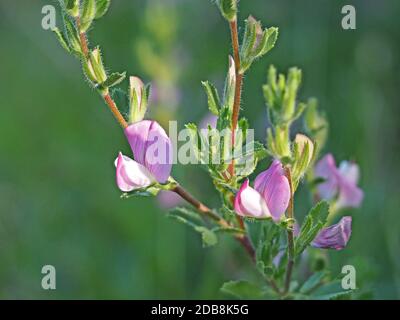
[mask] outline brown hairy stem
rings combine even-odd
[[[234,150],[235,142],[235,134],[238,122],[240,109],[241,97],[242,84],[243,80],[243,76],[240,72],[241,60],[240,62],[239,45],[238,32],[237,23],[237,19],[235,19],[229,23],[230,25],[232,44],[233,53],[235,65],[235,71],[236,77],[235,92],[233,109],[231,125],[232,125],[232,132],[231,139],[232,147]],[[228,169],[231,178],[235,175],[234,168],[234,160],[233,159]]]
[[[285,285],[284,292],[285,294],[289,291],[290,283],[292,275],[294,263],[294,236],[292,228],[287,229],[288,249],[288,262],[286,272]],[[294,207],[293,190],[293,186],[292,181],[291,172],[289,167],[285,167],[285,174],[289,182],[290,190],[290,199],[288,209],[288,218],[293,220],[294,216]]]
[[[114,116],[124,130],[128,125],[128,124],[125,119],[120,112],[115,102],[111,97],[107,89],[106,93],[102,94],[102,96],[105,102]],[[76,19],[76,26],[78,30],[81,48],[85,58],[88,58],[89,54],[88,42],[86,33],[80,31],[80,19],[79,15]]]

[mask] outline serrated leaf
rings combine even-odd
[[[105,87],[112,87],[117,85],[122,82],[125,78],[126,76],[126,72],[121,73],[117,73],[117,72],[109,75],[106,80],[102,85]]]
[[[96,0],[96,10],[95,19],[99,19],[104,16],[107,12],[109,8],[111,1],[112,0]]]
[[[64,49],[68,52],[72,51],[71,50],[69,47],[68,40],[64,34],[57,28],[52,29],[52,30],[55,34],[59,42]]]
[[[241,280],[237,281],[231,281],[224,283],[220,290],[224,293],[232,295],[240,299],[259,299],[263,297],[264,296],[264,292],[263,288],[255,284],[245,280]]]
[[[300,255],[314,239],[317,235],[319,231],[323,228],[326,223],[329,212],[329,205],[326,201],[322,201],[312,208],[306,217],[303,223],[298,237],[295,242],[295,252],[296,256]]]
[[[204,87],[207,95],[208,101],[208,107],[211,112],[215,115],[219,115],[219,110],[221,107],[221,105],[219,97],[217,90],[214,85],[207,81],[203,81],[202,84]]]

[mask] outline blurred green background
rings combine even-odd
[[[216,248],[203,249],[198,235],[164,216],[166,211],[157,199],[143,198],[121,200],[115,184],[113,161],[119,150],[129,154],[129,148],[119,127],[97,94],[86,85],[78,62],[61,48],[52,33],[41,28],[42,8],[45,4],[57,5],[56,1],[0,0],[0,298],[67,299],[224,298],[218,288],[226,280],[255,277],[251,265],[235,242],[224,238]],[[259,139],[264,139],[267,118],[261,88],[266,79],[267,66],[272,63],[282,72],[295,65],[303,69],[304,79],[301,98],[316,96],[327,113],[331,124],[329,143],[326,149],[334,153],[337,160],[354,159],[361,165],[361,185],[365,192],[365,200],[361,209],[351,211],[354,219],[352,238],[346,250],[330,253],[333,271],[338,273],[345,264],[356,265],[359,287],[374,292],[369,298],[400,298],[400,205],[399,196],[400,132],[399,128],[400,2],[396,0],[365,0],[353,1],[319,0],[243,0],[239,2],[241,20],[252,14],[269,26],[279,26],[280,34],[276,48],[265,58],[255,64],[245,78],[242,113],[251,120]],[[177,118],[181,129],[186,121],[198,122],[207,112],[205,95],[200,82],[209,78],[222,88],[230,49],[229,29],[210,0],[114,0],[108,13],[90,33],[91,44],[101,44],[107,67],[114,71],[126,71],[156,85],[150,115],[164,124]],[[210,205],[216,205],[218,200],[205,173],[197,167],[174,167],[174,175],[196,195]],[[55,265],[57,272],[57,290],[47,292],[41,288],[41,267],[46,264]],[[346,31],[341,28],[341,7],[346,4],[354,4],[357,14],[357,29]]]

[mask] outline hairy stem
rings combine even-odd
[[[243,76],[240,72],[240,68],[241,64],[239,50],[239,43],[238,34],[237,21],[236,19],[230,22],[230,27],[233,53],[235,65],[236,82],[235,89],[234,103],[233,108],[231,126],[232,124],[232,133],[231,137],[232,149],[235,145],[235,134],[238,122],[240,109],[241,97],[242,84],[243,80]],[[228,169],[231,178],[235,175],[234,169],[234,161],[233,159]]]
[[[288,228],[287,232],[288,246],[288,262],[286,270],[286,274],[284,291],[285,295],[289,290],[292,275],[293,271],[294,261],[294,236],[292,228]],[[293,191],[293,187],[291,173],[290,168],[286,166],[285,173],[287,178],[289,182],[290,190],[290,198],[288,210],[288,218],[293,220],[294,216],[294,206]]]
[[[125,119],[120,112],[115,102],[111,97],[108,91],[108,89],[106,92],[102,94],[102,96],[105,102],[122,128],[125,129],[128,125],[128,124]],[[81,48],[85,58],[86,59],[88,58],[89,54],[88,42],[86,33],[80,31],[80,19],[79,15],[76,19],[76,26],[79,32],[79,36]]]
[[[76,24],[79,34],[80,42],[83,54],[87,58],[89,54],[89,51],[87,37],[85,32],[81,32],[80,29],[80,25],[81,25],[80,21],[80,17],[78,16],[76,19]]]
[[[108,92],[107,93],[103,95],[103,98],[109,108],[113,114],[116,119],[124,130],[126,128],[128,127],[128,124],[125,119],[119,111],[118,108]]]

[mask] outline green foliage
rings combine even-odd
[[[268,277],[272,277],[276,278],[279,271],[273,262],[275,257],[279,254],[281,249],[280,236],[281,232],[281,228],[274,223],[270,221],[266,221],[261,223],[261,231],[259,237],[258,243],[256,249],[256,262],[258,270],[264,275]]]
[[[109,75],[103,85],[104,86],[109,88],[117,85],[121,83],[126,77],[126,73],[120,73],[116,72]]]
[[[215,115],[219,115],[219,110],[221,109],[221,105],[219,97],[217,90],[213,84],[207,81],[205,81],[201,83],[205,89],[207,95],[208,101],[208,106],[210,111]]]
[[[217,0],[217,3],[220,9],[221,13],[225,19],[229,21],[233,21],[236,19],[237,9],[237,1],[239,0]]]
[[[258,299],[262,298],[265,294],[265,289],[256,284],[252,283],[245,280],[241,280],[237,281],[231,281],[224,283],[221,289],[222,292],[233,296],[240,299]]]
[[[296,256],[300,255],[314,239],[317,235],[319,231],[323,228],[327,221],[327,218],[329,214],[329,205],[326,201],[322,201],[312,208],[306,217],[302,225],[299,235],[296,239],[295,244],[295,252]]]
[[[310,98],[307,102],[307,107],[304,118],[304,126],[308,135],[317,142],[316,157],[317,157],[320,151],[325,145],[328,134],[329,128],[329,124],[327,120],[326,115],[318,109],[318,101],[314,98]]]
[[[241,66],[240,73],[243,74],[250,68],[252,64],[256,59],[260,58],[267,53],[274,47],[278,37],[278,28],[273,27],[263,30],[260,22],[255,20],[251,15],[245,22],[245,31],[243,41],[240,50]]]
[[[111,1],[112,0],[96,0],[96,11],[95,18],[96,20],[102,18],[107,12],[109,8]]]
[[[172,210],[168,213],[168,217],[169,217],[192,228],[197,232],[201,234],[202,241],[203,243],[203,247],[210,247],[215,245],[219,242],[216,233],[212,230],[211,230],[204,226],[204,221],[200,219],[198,213],[191,209],[184,207],[179,207]]]
[[[80,24],[80,30],[81,32],[85,32],[91,27],[92,23],[95,18],[96,14],[96,0],[81,0],[83,1],[81,10],[80,19],[81,23]]]

